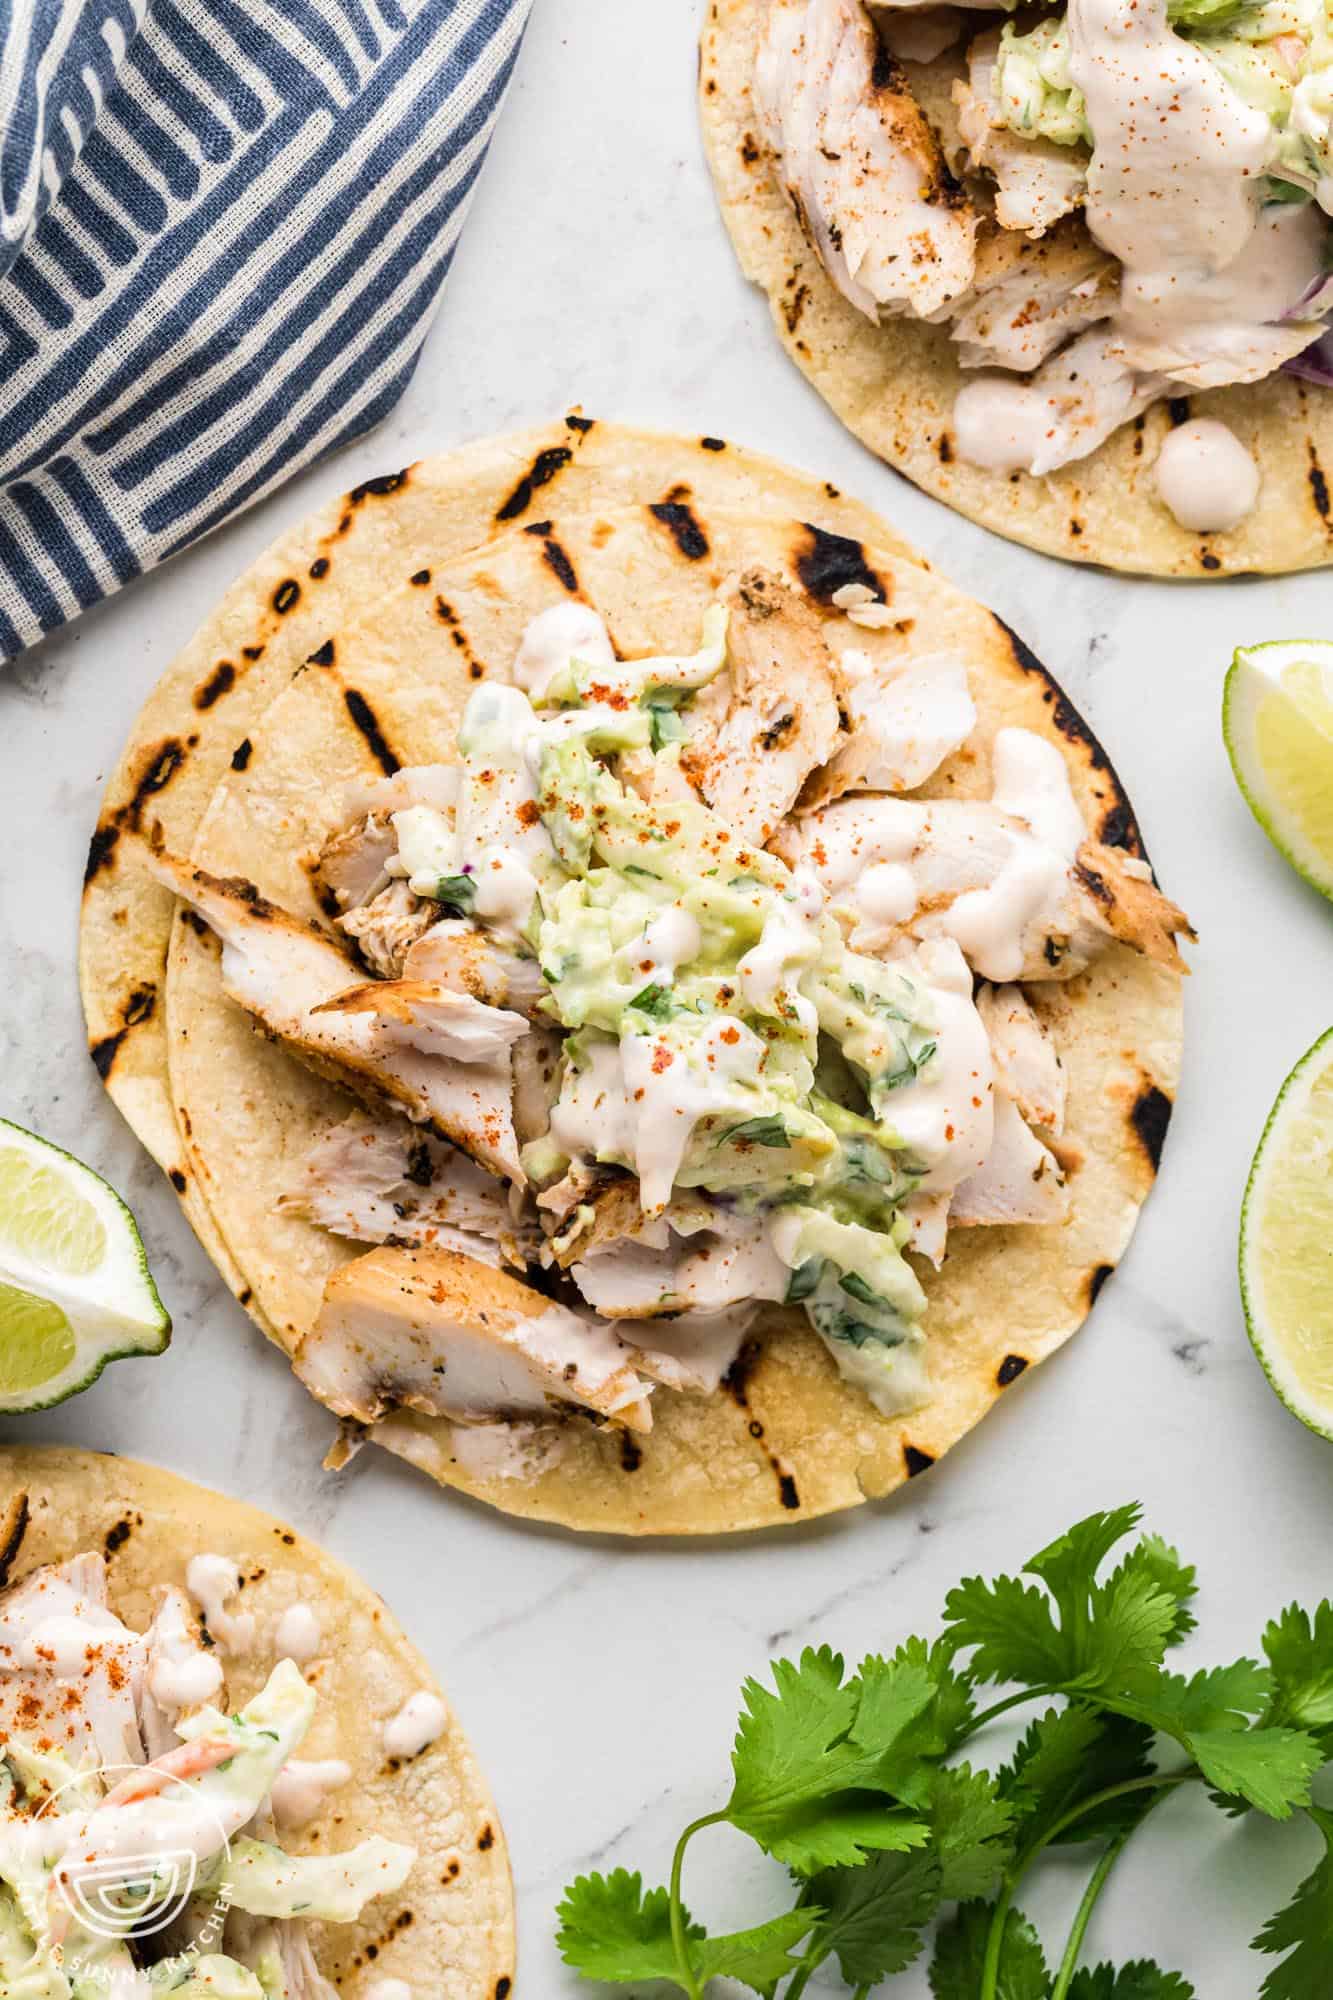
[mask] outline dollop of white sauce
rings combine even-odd
[[[818,1014],[812,1002],[797,989],[801,973],[818,962],[822,949],[818,921],[825,901],[821,887],[812,870],[804,866],[796,871],[792,899],[782,898],[766,915],[759,941],[738,960],[737,971],[747,1004],[758,1013],[797,1024],[803,1032],[814,1036],[818,1030]]]
[[[295,1829],[309,1824],[322,1808],[326,1795],[346,1784],[351,1778],[351,1768],[345,1761],[335,1759],[318,1761],[290,1759],[279,1773],[272,1786],[271,1802],[275,1820],[280,1828]]]
[[[75,1615],[57,1613],[40,1620],[23,1638],[19,1650],[19,1661],[24,1668],[44,1670],[63,1680],[81,1675],[89,1665],[89,1651],[104,1643],[107,1636],[105,1629]]]
[[[229,1651],[238,1654],[246,1653],[254,1643],[256,1618],[251,1614],[230,1614],[226,1608],[229,1600],[237,1595],[241,1588],[240,1572],[234,1562],[220,1555],[205,1553],[191,1558],[187,1566],[186,1589],[198,1605],[210,1635]]]
[[[526,626],[513,666],[514,682],[532,696],[541,695],[553,677],[576,659],[593,666],[614,666],[616,658],[604,620],[588,605],[567,599],[536,615]]]
[[[417,1756],[439,1738],[446,1726],[447,1712],[439,1697],[427,1691],[417,1691],[409,1697],[397,1713],[383,1725],[382,1734],[385,1751],[389,1756],[404,1760]]]
[[[221,1688],[223,1680],[222,1666],[211,1653],[201,1649],[174,1660],[163,1654],[154,1659],[148,1674],[148,1690],[163,1709],[182,1710],[196,1707],[212,1700]]]
[[[277,1625],[274,1642],[274,1659],[290,1658],[298,1667],[304,1668],[315,1658],[320,1649],[323,1635],[318,1619],[309,1606],[303,1602],[297,1602],[284,1611]]]
[[[988,1036],[974,1003],[972,974],[956,941],[942,938],[919,945],[912,956],[902,961],[902,969],[924,986],[934,1021],[935,1055],[918,1076],[893,1091],[883,1115],[923,1171],[919,1191],[926,1195],[951,1189],[983,1164],[992,1143],[994,1120],[993,1063]]]
[[[953,413],[956,452],[965,462],[988,470],[1007,473],[1028,469],[1039,460],[1051,429],[1051,412],[1046,400],[1023,378],[987,373],[968,381],[956,395]]]
[[[1237,526],[1253,510],[1260,488],[1260,471],[1254,459],[1229,428],[1215,419],[1193,419],[1166,433],[1153,471],[1159,498],[1182,527],[1193,532],[1224,532]]]

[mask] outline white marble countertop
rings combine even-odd
[[[1268,847],[1233,788],[1218,723],[1223,672],[1235,643],[1328,629],[1329,578],[1171,587],[1081,571],[1010,547],[920,496],[855,444],[783,357],[718,221],[694,122],[695,9],[684,0],[538,0],[515,86],[416,381],[383,429],[30,654],[1,681],[0,1110],[89,1158],[135,1205],[177,1329],[167,1357],[113,1367],[92,1392],[3,1436],[70,1441],[145,1456],[276,1510],[358,1567],[393,1605],[438,1669],[492,1778],[512,1847],[521,1918],[521,1994],[573,1994],[551,1944],[553,1902],[578,1869],[621,1862],[662,1878],[677,1828],[723,1795],[739,1684],[777,1649],[829,1639],[853,1657],[934,1625],[945,1591],[961,1574],[1015,1565],[1085,1510],[1131,1498],[1201,1566],[1209,1659],[1253,1648],[1270,1613],[1329,1593],[1333,1450],[1301,1429],[1270,1396],[1246,1343],[1234,1278],[1237,1211],[1250,1154],[1279,1082],[1333,1015],[1333,916]],[[572,402],[608,417],[731,437],[816,471],[877,504],[931,559],[1020,630],[1081,706],[1126,779],[1162,879],[1197,922],[1184,1084],[1160,1183],[1124,1265],[1079,1340],[1019,1386],[949,1461],[887,1505],[734,1544],[616,1545],[526,1527],[452,1497],[375,1452],[338,1478],[319,1470],[331,1425],[233,1304],[188,1231],[169,1189],[122,1126],[87,1061],[74,973],[78,884],[101,785],[145,694],[227,582],[285,525],[333,490],[472,436],[551,419]],[[1092,1950],[1177,1965],[1209,2000],[1246,2000],[1262,1977],[1244,1944],[1314,1858],[1308,1828],[1255,1834],[1176,1801],[1129,1855],[1093,1923]],[[780,1907],[784,1883],[718,1833],[696,1863],[694,1901],[724,1923]],[[1054,1921],[1068,1888],[1056,1868],[1036,1907]],[[1194,1810],[1202,1837],[1168,1856],[1180,1815]],[[723,1860],[740,1868],[742,1911],[721,1890]],[[928,1991],[921,1968],[885,1990],[915,2000]]]

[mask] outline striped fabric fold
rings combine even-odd
[[[410,378],[442,289],[520,43],[532,0],[0,0],[0,659],[13,655],[385,417]]]

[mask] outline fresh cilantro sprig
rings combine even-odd
[[[1195,2000],[1187,1980],[1146,1960],[1083,1966],[1086,1929],[1113,1867],[1149,1813],[1177,1788],[1200,1785],[1224,1811],[1282,1820],[1303,1811],[1325,1844],[1321,1861],[1253,1944],[1274,1959],[1261,2000],[1325,2000],[1333,1951],[1333,1815],[1311,1804],[1310,1779],[1333,1755],[1333,1604],[1285,1610],[1262,1635],[1263,1664],[1247,1657],[1185,1676],[1168,1666],[1169,1653],[1195,1630],[1196,1575],[1163,1540],[1145,1534],[1124,1549],[1141,1515],[1132,1505],[1079,1522],[1012,1576],[964,1579],[946,1598],[943,1634],[865,1659],[853,1674],[828,1646],[772,1664],[772,1684],[748,1680],[732,1755],[732,1786],[727,1802],[687,1827],[676,1846],[668,1887],[644,1889],[637,1873],[580,1876],[560,1904],[559,1947],[566,1961],[589,1979],[625,1984],[658,1979],[699,2000],[714,1979],[732,1979],[766,1999],[798,2000],[817,1967],[835,1967],[858,2000],[921,1958],[933,1929],[929,1977],[934,2000]],[[752,1929],[712,1934],[690,1916],[681,1891],[686,1848],[708,1827],[732,1826],[788,1870],[796,1889],[793,1907]],[[1054,1845],[1087,1850],[1089,1878],[1058,1961],[1052,1963],[1016,1899],[1027,1875]],[[1024,1704],[1036,1707],[1009,1759],[991,1772],[962,1755],[981,1733]]]

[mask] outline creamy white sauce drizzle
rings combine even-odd
[[[1225,532],[1237,526],[1250,513],[1258,497],[1261,476],[1256,462],[1229,427],[1213,419],[1194,419],[1169,431],[1163,440],[1154,469],[1154,478],[1160,499],[1181,526],[1193,532]]]
[[[812,1002],[798,991],[801,973],[818,962],[822,949],[818,922],[825,901],[815,873],[805,866],[794,873],[792,898],[780,900],[767,914],[759,941],[739,959],[737,969],[743,995],[749,1007],[759,1014],[796,1023],[807,1035],[818,1033],[818,1014]]]
[[[1069,867],[1086,832],[1060,751],[1033,732],[1011,728],[998,732],[993,749],[992,803],[911,800],[882,797],[845,799],[809,818],[801,835],[804,854],[814,864],[834,906],[856,917],[850,940],[854,949],[878,952],[890,944],[901,926],[909,924],[919,937],[948,937],[959,945],[975,971],[998,982],[1019,978],[1031,940],[1045,923],[1055,923],[1069,888]]]
[[[1069,0],[1070,78],[1083,95],[1095,145],[1087,173],[1085,220],[1095,241],[1122,264],[1119,296],[1110,315],[1025,379],[988,373],[964,385],[954,404],[958,456],[987,470],[1041,474],[1085,455],[1172,386],[1202,388],[1261,380],[1307,344],[1316,330],[1293,313],[1322,272],[1327,220],[1314,205],[1261,204],[1276,139],[1266,112],[1249,105],[1206,51],[1171,26],[1166,0]],[[1236,526],[1248,482],[1238,465],[1229,486],[1228,526]],[[1192,494],[1183,496],[1188,528],[1201,511]]]
[[[279,1620],[274,1637],[274,1658],[290,1658],[298,1667],[305,1668],[320,1652],[323,1636],[319,1620],[309,1605],[303,1602],[297,1602],[286,1609]]]
[[[283,1829],[298,1829],[310,1823],[320,1812],[329,1793],[345,1785],[351,1779],[351,1768],[345,1761],[335,1759],[310,1761],[290,1758],[272,1785],[271,1804],[277,1825]]]
[[[1254,226],[1262,175],[1273,142],[1270,120],[1240,97],[1206,53],[1172,29],[1164,0],[1069,0],[1070,75],[1084,96],[1095,145],[1087,176],[1087,221],[1095,237],[1135,278],[1161,276],[1173,281],[1171,311],[1188,314],[1188,288],[1196,277],[1220,270],[1241,252]]]
[[[697,1122],[716,1111],[726,1083],[737,1079],[758,1080],[767,1045],[742,1022],[721,1015],[708,1021],[698,1036],[675,1042],[658,1035],[629,1035],[621,1042],[621,1062],[634,1133],[633,1163],[640,1180],[640,1197],[644,1213],[654,1214],[666,1206]]]
[[[232,1653],[243,1654],[253,1645],[255,1634],[255,1619],[252,1613],[234,1614],[228,1612],[227,1603],[241,1591],[241,1579],[237,1564],[221,1555],[204,1553],[191,1558],[187,1566],[186,1585],[190,1595],[199,1606],[209,1633],[215,1641]]]
[[[983,1164],[992,1143],[994,1114],[993,1065],[989,1040],[972,999],[972,975],[957,943],[942,939],[918,946],[900,967],[926,990],[936,1045],[934,1058],[915,1079],[894,1089],[885,1103],[883,1119],[906,1145],[910,1158],[924,1169],[919,1191],[927,1195],[952,1188]]]
[[[221,1688],[224,1678],[220,1663],[206,1650],[200,1649],[174,1659],[161,1654],[154,1659],[148,1673],[148,1688],[155,1701],[164,1709],[179,1710],[196,1707],[213,1700]]]
[[[563,601],[534,616],[526,625],[513,666],[513,680],[530,696],[540,696],[556,674],[563,671],[576,659],[590,666],[615,666],[615,654],[604,620],[589,606],[577,601]]]
[[[418,1755],[443,1735],[447,1720],[447,1712],[441,1699],[431,1692],[421,1690],[412,1694],[397,1712],[382,1726],[382,1737],[386,1755],[405,1761]]]

